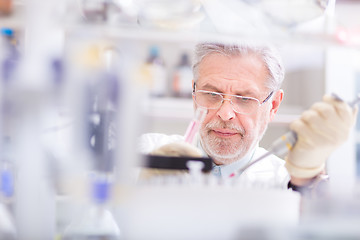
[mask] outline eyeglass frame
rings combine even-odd
[[[230,102],[234,111],[241,114],[248,115],[252,114],[254,112],[248,113],[242,113],[235,110],[233,106],[234,104],[231,99],[225,99],[224,96],[237,97],[251,99],[256,100],[258,103],[258,107],[262,106],[265,103],[271,98],[274,92],[274,90],[270,92],[268,96],[262,101],[261,101],[258,99],[253,97],[249,97],[238,95],[228,94],[211,91],[203,90],[195,90],[196,84],[194,81],[192,94],[195,98],[195,101],[197,105],[198,103],[196,101],[196,92],[210,93],[214,93],[221,96],[222,97],[222,101],[221,102],[217,108],[206,108],[209,109],[218,109],[221,107],[225,100]],[[204,108],[206,107],[200,106]]]

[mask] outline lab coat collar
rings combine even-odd
[[[236,171],[248,165],[253,158],[255,150],[258,146],[258,143],[252,150],[248,151],[248,153],[242,158],[230,164],[217,166],[220,167],[221,175],[223,177],[228,177]],[[217,165],[213,163],[216,167]],[[237,173],[239,174],[243,173],[241,172],[242,173]]]

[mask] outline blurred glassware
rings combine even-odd
[[[101,172],[97,172],[90,176],[91,177],[90,181],[91,189],[90,203],[83,213],[75,217],[68,227],[65,230],[63,238],[65,240],[116,240],[121,238],[121,232],[113,215],[107,206],[110,196],[110,192],[113,180],[111,175]]]
[[[178,1],[168,0],[134,0],[139,10],[138,17],[139,24],[143,26],[158,27],[169,29],[174,29],[192,27],[200,22],[204,19],[205,15],[202,9],[200,0],[182,0]]]
[[[246,0],[242,0],[245,2],[258,8],[263,11],[263,13],[271,19],[277,24],[289,27],[296,26],[296,25],[307,21],[312,20],[324,14],[331,0],[258,0],[254,1]]]
[[[306,22],[314,22],[311,20],[321,19],[321,16],[330,16],[331,10],[334,10],[334,0],[234,0],[212,1],[201,0],[201,3],[208,20],[216,30],[218,32],[232,35],[239,34],[249,37],[255,36],[260,40],[265,36],[284,36],[288,30],[294,30],[292,28],[302,25]],[[320,31],[324,31],[325,21],[322,21]]]
[[[137,10],[135,6],[131,0],[78,0],[77,2],[80,16],[84,21],[94,23],[121,24],[125,23],[126,24],[136,24],[136,20]]]
[[[19,239],[17,237],[15,223],[13,215],[10,210],[8,206],[0,202],[0,223],[1,221],[0,228],[0,239],[11,240]]]
[[[108,17],[108,10],[110,6],[111,4],[112,6],[112,1],[104,0],[81,0],[80,5],[82,12],[84,18],[88,21],[93,22],[97,22],[106,21]]]

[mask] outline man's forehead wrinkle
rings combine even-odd
[[[230,87],[231,94],[236,95],[240,95],[244,96],[249,95],[253,95],[256,91],[256,89],[252,88],[251,88],[248,86],[242,88],[236,87]],[[228,91],[226,91],[217,85],[215,85],[210,83],[206,83],[204,85],[198,86],[203,90],[214,91],[216,92],[225,93]]]

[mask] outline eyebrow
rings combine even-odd
[[[216,92],[223,93],[223,92],[219,90],[216,86],[209,84],[205,84],[202,88],[204,89],[202,90],[212,91]],[[255,95],[253,91],[249,90],[244,90],[242,91],[238,91],[233,95],[246,96],[250,96],[248,97]]]
[[[203,89],[216,92],[221,92],[217,87],[210,84],[206,84],[201,88],[205,88]]]

